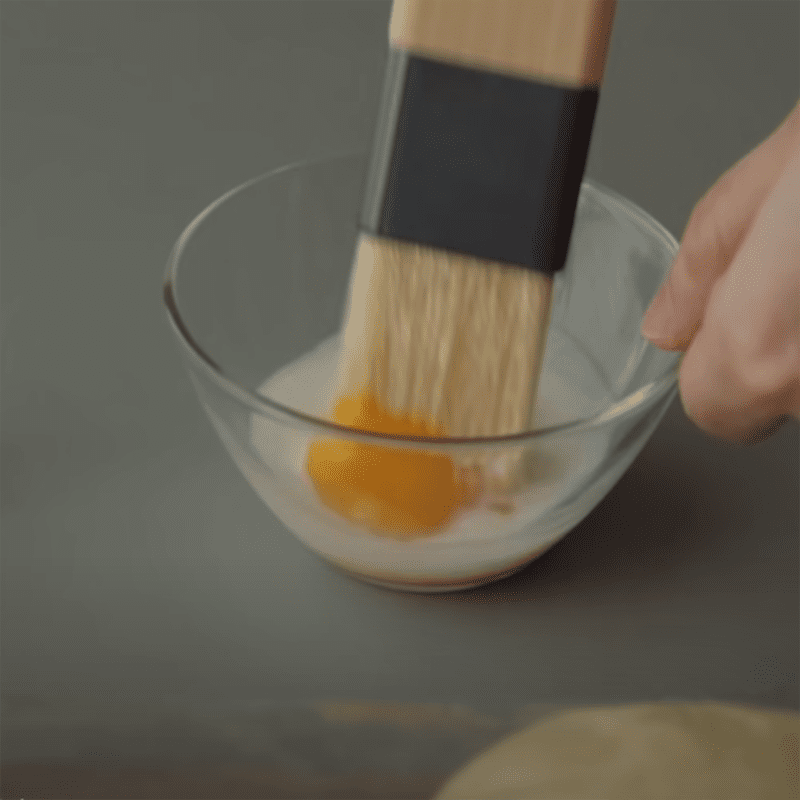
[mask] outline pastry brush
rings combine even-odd
[[[614,0],[394,0],[389,31],[390,54],[366,187],[343,331],[339,370],[339,397],[366,397],[386,418],[424,420],[430,430],[451,437],[490,437],[526,431],[532,420],[549,319],[554,275],[565,263],[598,100],[615,5]],[[480,458],[484,484],[501,494],[518,485],[522,460],[518,449],[508,448],[504,457]]]

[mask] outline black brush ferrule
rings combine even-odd
[[[562,268],[566,260],[599,95],[597,88],[564,88],[515,77],[443,63],[393,50],[390,58],[367,183],[361,226],[368,233],[454,251],[489,260],[522,265],[550,274]]]

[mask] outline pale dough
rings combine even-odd
[[[436,796],[435,800],[622,800],[788,800],[798,797],[798,739],[800,716],[786,712],[756,710],[718,703],[652,703],[626,706],[585,708],[555,715],[509,737],[476,758],[452,777]]]

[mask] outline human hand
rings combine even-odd
[[[728,441],[747,443],[769,436],[788,416],[800,413],[800,102],[782,125],[764,142],[724,174],[695,207],[670,274],[655,297],[642,322],[642,334],[661,349],[685,352],[680,369],[680,394],[687,415],[705,432]]]

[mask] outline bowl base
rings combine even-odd
[[[420,584],[381,580],[368,577],[351,571],[346,571],[350,576],[363,582],[379,587],[408,593],[429,594],[438,594],[468,590],[491,583],[509,576],[522,569],[525,565],[492,576],[463,582]]]
[[[553,545],[549,545],[532,554],[528,555],[520,562],[500,571],[492,572],[457,580],[405,580],[374,576],[359,572],[334,561],[324,558],[325,562],[349,576],[362,582],[388,589],[410,593],[421,593],[426,594],[455,592],[468,590],[504,579],[523,569],[549,549]]]

